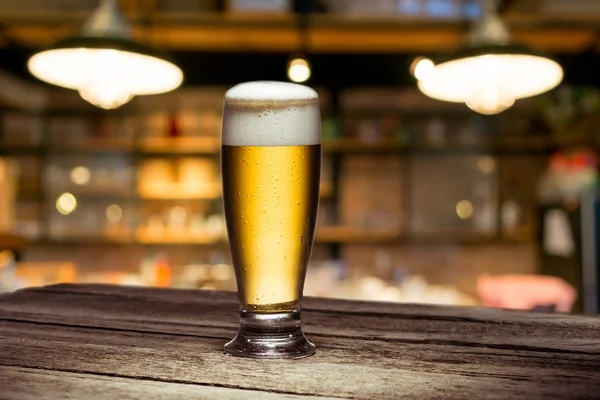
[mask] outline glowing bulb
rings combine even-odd
[[[494,96],[487,96],[483,95],[485,96],[471,98],[466,100],[465,103],[470,109],[484,115],[492,115],[497,114],[506,110],[511,107],[514,103],[514,99],[510,98],[505,98]]]
[[[72,182],[78,185],[85,185],[89,182],[91,178],[91,174],[89,169],[83,166],[79,166],[74,168],[70,171],[70,178]]]
[[[299,83],[307,81],[311,75],[311,69],[310,65],[307,60],[301,58],[298,58],[291,60],[288,66],[288,75],[289,79],[293,82]]]
[[[77,205],[77,201],[74,195],[70,193],[66,192],[66,193],[61,194],[58,198],[56,202],[56,207],[59,213],[64,215],[68,215],[76,209]]]
[[[435,69],[435,65],[432,60],[425,58],[419,57],[413,61],[413,63],[411,66],[411,70],[414,76],[418,80],[423,80],[428,78],[432,76]]]
[[[114,109],[120,107],[132,99],[133,95],[126,90],[121,86],[113,84],[106,82],[93,82],[80,89],[79,93],[82,98],[95,106],[106,109]]]
[[[79,88],[79,92],[82,98],[91,103],[101,108],[110,109],[116,108],[126,103],[133,97],[121,72],[124,67],[124,57],[119,51],[113,50],[101,50],[89,54],[86,59],[88,75]]]
[[[471,202],[467,200],[463,200],[459,202],[458,202],[456,206],[456,212],[460,219],[467,219],[471,217],[473,213],[474,210]]]
[[[115,204],[112,204],[107,207],[106,212],[106,217],[110,222],[115,223],[121,220],[122,216],[122,209],[119,205]]]

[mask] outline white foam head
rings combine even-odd
[[[240,146],[276,146],[309,145],[321,143],[321,126],[318,96],[314,90],[306,86],[284,82],[258,81],[239,84],[228,90],[225,96],[223,119],[222,141],[223,145]]]

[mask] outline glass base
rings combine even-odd
[[[307,357],[315,353],[315,346],[308,341],[301,330],[300,321],[300,311],[281,313],[255,313],[242,311],[240,317],[240,326],[237,336],[224,346],[224,352],[233,356],[277,359],[286,358],[291,359]]]

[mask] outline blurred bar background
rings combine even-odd
[[[173,92],[151,96],[137,96],[117,110],[102,110],[82,100],[76,92],[41,83],[27,71],[27,60],[35,51],[77,31],[99,3],[91,0],[2,0],[0,10],[0,251],[0,291],[58,282],[101,282],[229,290],[235,289],[222,213],[219,161],[222,97],[228,87],[247,80],[288,80],[287,63],[296,54],[307,55],[312,70],[308,84],[318,90],[322,103],[324,156],[318,229],[304,294],[374,300],[473,305],[595,313],[599,312],[597,154],[600,144],[600,65],[599,46],[600,2],[589,0],[503,0],[497,7],[514,40],[547,52],[564,68],[562,85],[547,93],[519,101],[498,115],[480,115],[462,104],[437,101],[421,94],[411,73],[418,58],[457,50],[472,21],[482,17],[481,3],[475,0],[288,1],[284,0],[123,0],[117,3],[132,26],[135,39],[169,52],[185,76],[183,85]]]

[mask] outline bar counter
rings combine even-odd
[[[236,293],[98,285],[61,285],[25,289],[0,296],[0,399],[178,399],[205,398],[253,399],[346,398],[376,399],[395,398],[459,398],[482,399],[600,398],[600,318],[478,308],[364,302],[308,298],[304,300],[303,329],[318,350],[314,356],[297,360],[260,360],[231,357],[222,353],[222,344],[234,337],[239,322]]]

